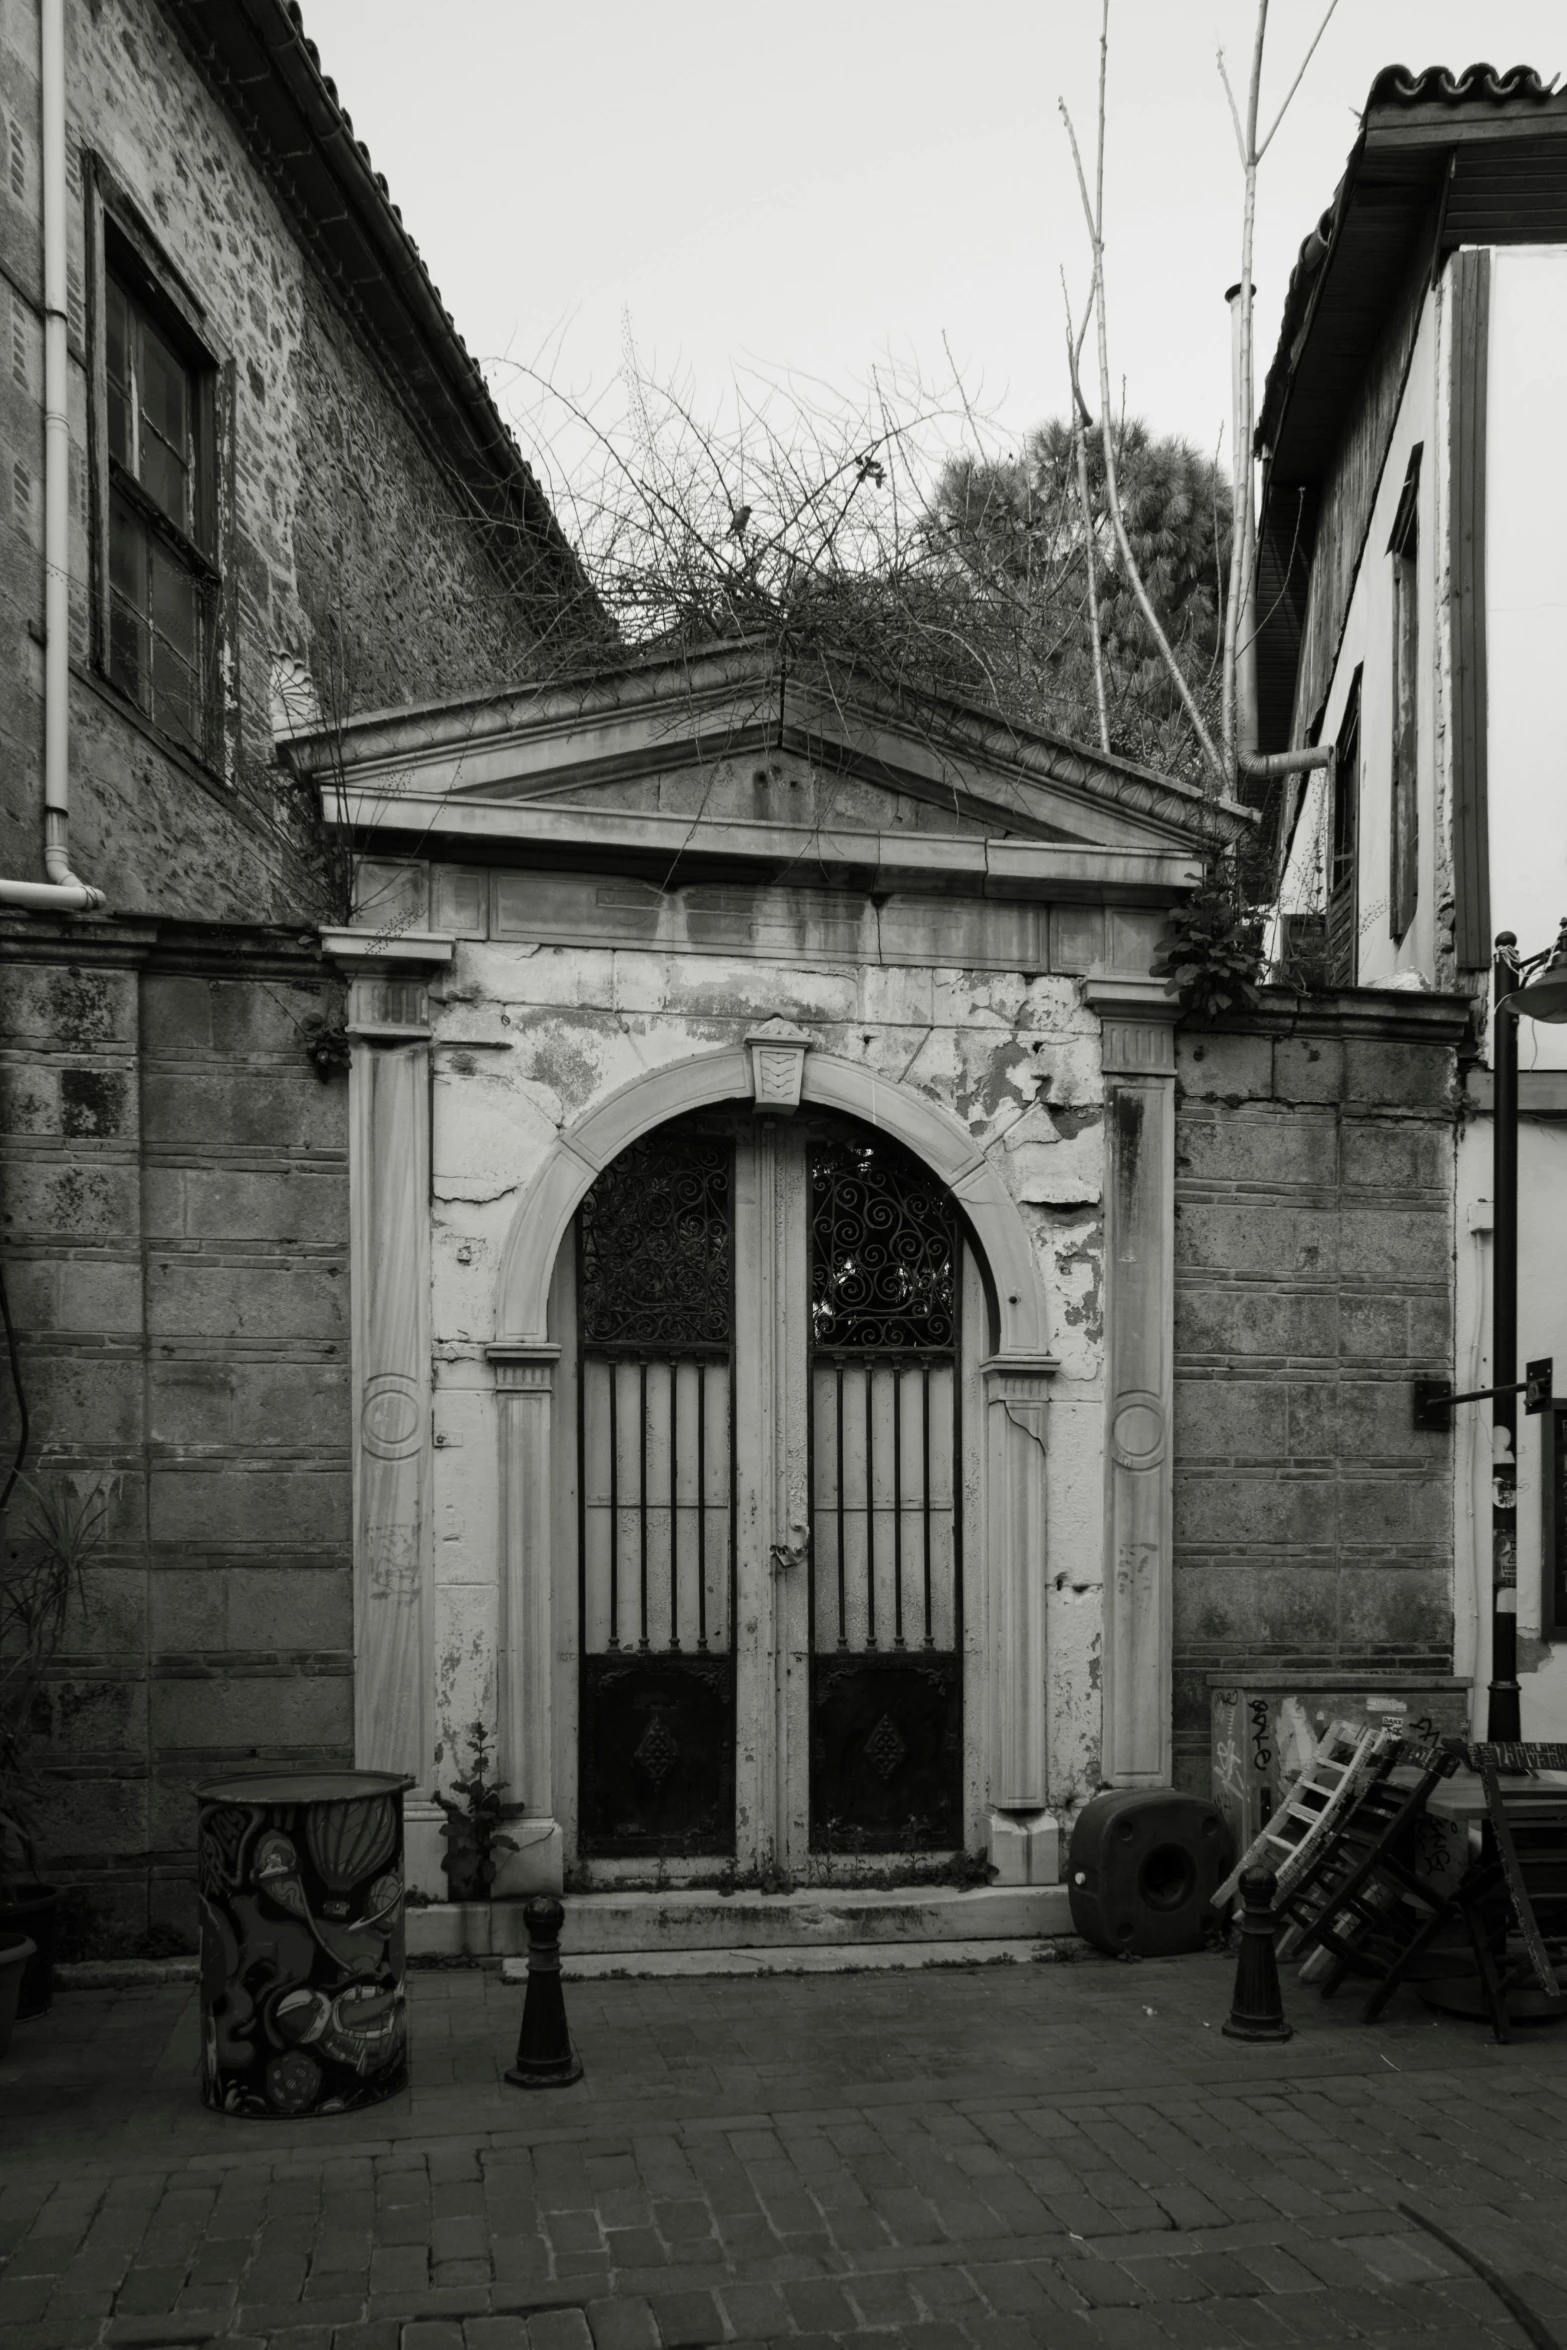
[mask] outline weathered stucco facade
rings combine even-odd
[[[358,1491],[358,1703],[360,1756],[428,1778],[454,1768],[467,1722],[500,1724],[500,1763],[531,1823],[500,1884],[614,1878],[578,1837],[579,1629],[573,1349],[559,1287],[580,1202],[629,1145],[695,1111],[739,1113],[754,1131],[830,1116],[895,1142],[936,1175],[963,1210],[979,1306],[963,1359],[963,1794],[960,1844],[1026,1880],[1055,1877],[1057,1821],[1101,1781],[1167,1783],[1170,1773],[1170,1442],[1175,1002],[1148,972],[1171,903],[1197,880],[1200,839],[1243,820],[1071,746],[1008,736],[949,712],[910,716],[813,702],[743,652],[689,670],[632,672],[584,696],[537,695],[377,720],[290,749],[302,773],[333,760],[333,790],[364,845],[359,923],[327,940],[352,985]],[[740,1716],[739,1866],[831,1876],[831,1858],[812,1842],[789,1676],[809,1645],[792,1586],[775,1572],[741,1600],[742,1634],[783,1678],[774,1720],[768,1662]],[[756,1486],[757,1553],[808,1547],[814,1504],[789,1456],[785,1363],[770,1404],[737,1435],[742,1587],[748,1479]],[[433,1813],[414,1805],[411,1864],[437,1890]],[[760,1310],[769,1332],[791,1326],[788,1255]],[[790,1067],[778,1116],[757,1055]]]

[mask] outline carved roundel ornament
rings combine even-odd
[[[366,1382],[361,1409],[361,1440],[366,1451],[381,1460],[404,1459],[417,1450],[421,1439],[421,1399],[417,1382],[407,1374],[384,1372],[372,1375]]]
[[[1134,1470],[1150,1469],[1160,1464],[1164,1453],[1164,1417],[1160,1399],[1151,1392],[1129,1390],[1118,1399],[1111,1427],[1111,1440],[1114,1457],[1121,1466]]]

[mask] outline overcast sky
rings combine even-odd
[[[619,369],[625,320],[656,370],[686,372],[701,404],[721,401],[733,364],[799,369],[840,387],[862,382],[888,355],[940,375],[944,340],[987,409],[1016,431],[1063,407],[1059,267],[1083,290],[1087,251],[1056,100],[1064,95],[1091,141],[1098,0],[623,0],[443,0],[438,21],[427,0],[305,0],[305,21],[473,353],[543,365],[576,391],[604,389]],[[1240,173],[1214,53],[1224,43],[1236,83],[1243,83],[1255,0],[1112,0],[1106,221],[1112,360],[1132,411],[1211,447],[1228,411],[1226,288],[1239,274]],[[1567,67],[1567,11],[1560,0],[1342,0],[1263,168],[1257,250],[1259,376],[1272,349],[1291,261],[1338,180],[1372,76],[1384,63]],[[1325,0],[1273,0],[1262,113],[1269,119],[1320,19]]]

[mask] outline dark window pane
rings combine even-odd
[[[189,373],[155,329],[143,320],[140,334],[141,364],[140,398],[144,415],[166,443],[184,460],[187,454],[189,427]]]
[[[109,573],[111,589],[141,611],[146,606],[148,592],[145,527],[119,498],[111,502],[110,523]]]
[[[111,680],[141,705],[146,707],[148,676],[146,628],[139,615],[116,598],[111,599],[110,624],[109,671]]]
[[[155,634],[153,640],[153,717],[167,732],[194,748],[199,747],[198,723],[199,697],[193,670],[164,639]]]
[[[129,403],[124,392],[111,378],[107,388],[107,435],[109,455],[130,471],[131,465],[128,438]]]
[[[186,470],[172,450],[144,424],[141,436],[141,480],[143,486],[158,507],[183,529],[189,528]]]
[[[109,379],[123,389],[129,384],[129,335],[130,331],[128,298],[123,288],[110,276],[106,288],[106,366]]]
[[[199,751],[206,732],[206,674],[211,665],[206,584],[191,573],[159,522],[150,518],[129,482],[133,480],[158,512],[188,534],[196,528],[196,481],[203,421],[198,376],[154,323],[136,295],[110,277],[105,290],[106,423],[110,454],[123,470],[109,500],[107,564],[109,593],[108,673],[165,731]]]
[[[151,615],[155,630],[187,665],[194,665],[197,655],[197,589],[189,574],[154,540],[152,546],[152,592]]]

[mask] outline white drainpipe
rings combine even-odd
[[[64,0],[41,0],[42,174],[45,343],[45,719],[44,724],[45,884],[0,879],[0,903],[42,911],[94,911],[106,905],[105,893],[82,882],[71,868],[69,853],[69,458],[67,312],[67,207],[65,103]]]

